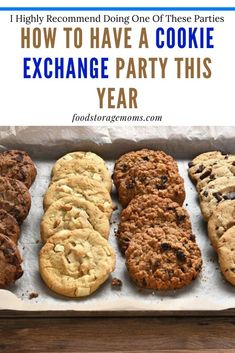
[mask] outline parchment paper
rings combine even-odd
[[[219,310],[235,308],[235,288],[226,282],[220,273],[216,255],[211,246],[207,237],[205,224],[202,219],[197,199],[197,194],[187,175],[187,163],[194,155],[209,150],[218,149],[235,154],[235,127],[217,127],[170,127],[148,128],[144,127],[130,128],[52,127],[0,127],[0,144],[2,148],[18,148],[28,151],[34,159],[38,172],[37,179],[31,188],[32,202],[30,213],[23,225],[19,246],[23,259],[24,276],[9,290],[0,290],[0,309],[11,309],[23,311],[42,311],[46,310],[55,311],[73,310],[81,312],[91,312],[109,311],[113,312],[126,311],[176,311]],[[38,255],[41,245],[39,227],[43,212],[42,205],[42,197],[48,186],[52,165],[59,156],[74,150],[88,150],[98,153],[106,160],[111,174],[114,159],[124,152],[144,147],[160,149],[172,154],[178,160],[180,173],[185,181],[186,197],[185,206],[190,215],[194,232],[198,243],[202,251],[203,263],[202,273],[196,281],[183,289],[164,293],[138,289],[129,279],[125,266],[125,261],[118,248],[114,233],[117,228],[120,209],[116,199],[115,189],[111,195],[118,208],[114,213],[111,222],[110,242],[116,251],[117,257],[116,269],[108,281],[95,293],[89,297],[81,299],[72,299],[57,295],[48,289],[41,280],[38,270]],[[114,289],[110,286],[112,277],[116,277],[122,280],[123,285],[121,290]],[[38,298],[29,299],[31,293],[38,293]]]

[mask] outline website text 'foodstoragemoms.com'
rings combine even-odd
[[[93,123],[97,124],[98,123],[108,123],[112,124],[119,123],[145,123],[149,124],[160,123],[164,120],[162,115],[137,115],[139,114],[131,115],[124,115],[112,114],[108,115],[96,114],[92,114],[90,113],[82,115],[74,113],[72,117],[72,123],[79,123],[88,124],[88,125]]]

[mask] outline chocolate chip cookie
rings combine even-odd
[[[168,166],[174,171],[178,171],[178,167],[176,161],[169,155],[162,151],[158,151],[147,149],[141,149],[141,150],[129,152],[121,156],[115,163],[114,171],[113,176],[113,180],[116,187],[119,188],[120,184],[125,177],[129,174],[129,171],[132,167],[144,164],[144,163],[149,162],[153,163],[157,169],[158,164],[164,164]]]
[[[223,159],[228,156],[226,153],[222,153],[221,151],[208,151],[210,152],[205,152],[201,154],[196,156],[190,163],[189,161],[189,168],[191,168],[195,166],[197,164],[199,164],[208,160],[210,160],[215,159],[213,160]]]
[[[155,194],[160,197],[165,198],[169,198],[174,201],[181,205],[183,204],[185,198],[184,181],[179,175],[175,168],[170,168],[167,164],[163,164],[159,163],[157,167],[152,162],[148,162],[131,168],[125,178],[121,182],[118,191],[119,198],[121,203],[125,208],[128,204],[135,196],[143,194]]]
[[[190,167],[188,172],[191,180],[196,184],[201,180],[206,177],[209,176],[209,168],[215,168],[223,166],[233,165],[234,167],[235,163],[235,156],[231,155],[221,155],[220,158],[214,159],[208,159]],[[189,165],[191,165],[190,162]]]
[[[235,177],[222,177],[212,182],[199,193],[200,205],[201,210],[204,217],[207,222],[211,216],[213,212],[219,204],[221,202],[225,200],[231,200],[235,199]]]
[[[218,242],[217,246],[217,250],[220,267],[223,274],[227,281],[234,285],[235,285],[235,226],[233,226],[227,230],[221,237]]]
[[[0,153],[0,176],[16,179],[22,182],[29,188],[35,180],[37,172],[34,164],[30,157],[26,152],[17,150],[8,150]]]
[[[213,212],[208,222],[208,235],[212,244],[215,249],[217,249],[219,240],[228,229],[235,225],[235,200],[225,200],[227,201],[220,202]]]
[[[2,209],[0,209],[0,234],[2,234],[6,236],[11,239],[16,244],[20,235],[20,228],[15,218],[11,215]]]
[[[200,177],[200,178],[197,183],[196,187],[198,192],[199,192],[205,187],[211,183],[214,180],[224,177],[234,177],[235,175],[235,161],[230,163],[231,162],[223,163],[225,162],[219,163],[218,163],[214,166],[206,167]]]
[[[185,235],[186,235],[192,240],[194,240],[194,236],[192,233],[191,223],[187,211],[178,204],[167,198],[163,199],[155,195],[150,195],[146,194],[134,198],[122,212],[120,218],[120,222],[118,227],[117,236],[121,250],[125,253],[131,239],[135,237],[136,234],[140,232],[143,227],[168,226],[174,228],[179,228],[183,230]]]
[[[23,272],[21,265],[22,260],[18,250],[16,246],[13,241],[6,236],[2,234],[0,234],[0,286],[1,288],[5,288],[11,285],[18,279],[22,276]]]
[[[148,288],[160,290],[167,290],[181,288],[192,282],[198,275],[202,266],[202,262],[200,250],[195,242],[191,241],[188,236],[185,235],[183,230],[169,227],[156,227],[143,229],[132,239],[126,252],[126,265],[130,276],[137,285],[143,288]]]
[[[23,183],[18,180],[5,177],[0,177],[0,209],[4,209],[8,213],[12,215],[17,221],[20,225],[27,216],[30,209],[31,203],[31,197],[27,187]]]

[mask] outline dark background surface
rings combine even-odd
[[[190,352],[209,353],[216,352],[220,353],[231,352],[235,352],[235,317],[218,317],[146,317],[124,318],[100,317],[92,318],[66,317],[55,317],[51,318],[39,317],[35,318],[11,317],[0,317],[0,352],[14,353],[19,352],[114,352],[122,353],[139,352],[166,352],[183,353]]]

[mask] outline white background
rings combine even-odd
[[[165,22],[161,24],[152,22],[148,24],[138,23],[131,23],[127,26],[133,28],[132,49],[90,49],[88,43],[84,42],[83,49],[65,49],[62,28],[68,26],[80,27],[80,24],[56,24],[58,35],[55,49],[22,49],[20,45],[20,29],[25,23],[10,23],[10,15],[22,14],[46,16],[45,12],[0,12],[0,46],[1,50],[0,63],[1,96],[0,113],[0,125],[70,125],[74,113],[81,115],[93,114],[112,115],[163,115],[161,125],[233,125],[234,119],[234,87],[235,75],[234,54],[235,50],[234,37],[235,12],[178,12],[161,12],[165,14],[173,14],[179,16],[193,16],[194,14],[224,16],[224,23],[204,23],[174,24]],[[34,57],[109,57],[110,65],[109,73],[111,77],[107,80],[77,79],[48,80],[44,79],[29,80],[23,79],[22,60],[25,56]],[[154,44],[155,29],[160,25],[166,27],[172,26],[176,28],[180,26],[214,27],[214,49],[157,49]],[[165,80],[160,78],[152,79],[124,79],[116,80],[114,73],[115,56],[124,57],[168,57],[167,76]],[[98,109],[98,99],[96,87],[135,87],[138,91],[138,109]],[[176,6],[175,1],[160,2],[141,1],[128,2],[92,1],[87,2],[61,1],[25,1],[0,1],[0,6],[136,6]],[[212,57],[212,79],[177,79],[175,65],[173,58],[178,56],[187,57]],[[229,1],[218,2],[214,1],[198,1],[194,4],[188,1],[177,2],[177,6],[234,6],[235,2]],[[147,27],[149,36],[150,48],[145,50],[137,48],[136,44],[140,27]],[[100,12],[50,12],[50,14],[68,16],[89,16],[96,15]],[[132,12],[112,12],[107,14],[123,16],[137,14],[143,16],[152,16],[155,12]],[[99,22],[98,27],[117,27],[125,25],[119,23],[105,24]],[[87,36],[89,28],[95,24],[82,24],[83,31]],[[43,25],[33,24],[29,27],[49,27],[54,25],[44,23]]]

